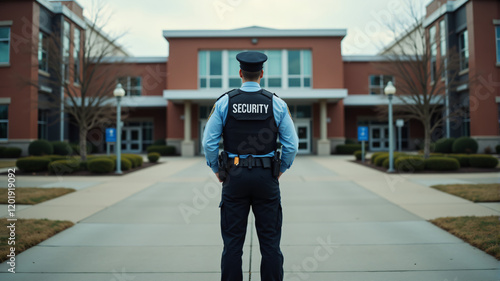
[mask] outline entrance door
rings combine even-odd
[[[300,119],[294,121],[295,126],[298,137],[298,153],[303,154],[307,154],[311,153],[311,131],[310,120],[300,120]]]
[[[142,151],[142,131],[141,127],[124,127],[122,130],[122,152],[127,153],[141,153]]]
[[[199,127],[200,133],[199,131],[200,150],[200,154],[203,155],[204,155],[204,150],[202,142],[203,140],[204,132],[206,125],[208,121],[208,119],[200,119],[200,123]]]
[[[388,125],[373,125],[371,126],[370,127],[370,148],[368,148],[372,151],[387,151],[389,148],[389,134]]]

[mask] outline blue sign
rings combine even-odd
[[[106,128],[105,135],[106,133],[106,142],[116,142],[116,128]]]
[[[368,127],[366,126],[358,126],[358,141],[367,141],[369,140]]]

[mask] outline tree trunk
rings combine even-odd
[[[430,128],[430,121],[428,120],[426,120],[424,124],[424,159],[428,159],[430,154],[431,135]]]
[[[79,141],[80,151],[81,161],[86,161],[87,153],[87,148],[86,139],[87,131],[85,128],[81,127],[80,126],[79,135]]]

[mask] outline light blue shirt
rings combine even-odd
[[[284,172],[292,165],[298,150],[298,139],[292,119],[288,112],[287,104],[280,98],[273,96],[273,111],[275,120],[279,130],[279,139],[282,145],[281,166],[279,171]],[[226,120],[228,109],[228,95],[225,95],[215,103],[212,113],[206,125],[203,138],[203,145],[208,166],[212,169],[215,174],[219,171],[218,164],[219,144]],[[245,82],[240,89],[246,92],[256,92],[262,89],[258,82]],[[273,157],[275,152],[273,152],[263,155],[254,155],[254,157]],[[229,153],[229,157],[233,158],[238,155]],[[250,155],[239,155],[240,158],[245,158]]]

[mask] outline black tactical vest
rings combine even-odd
[[[228,152],[240,155],[250,154],[255,155],[263,155],[275,151],[277,147],[277,138],[278,130],[275,120],[273,110],[273,94],[265,90],[261,90],[257,92],[245,92],[238,89],[228,92],[228,111],[224,128],[223,129],[224,150]]]

